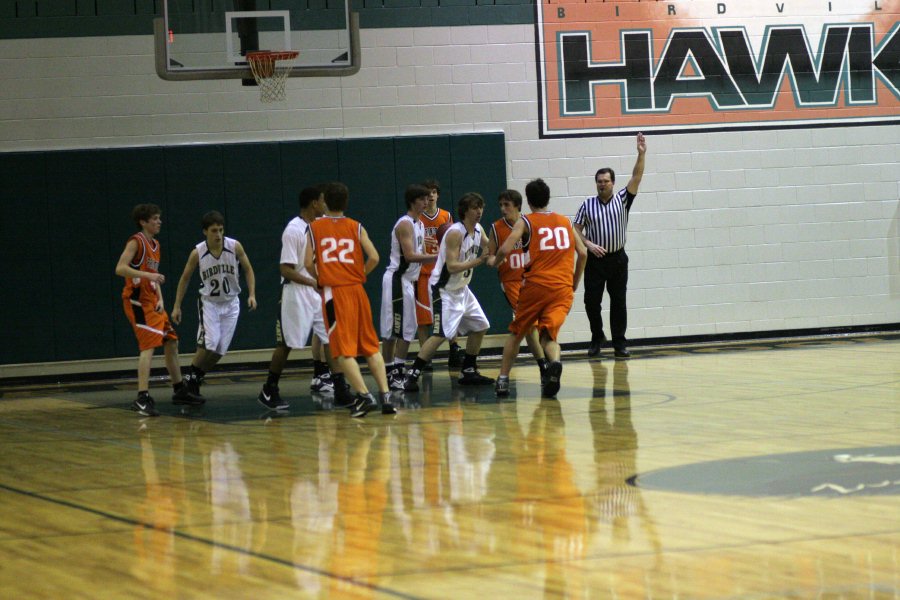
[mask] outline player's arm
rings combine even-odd
[[[495,255],[499,246],[497,241],[495,228],[491,227],[490,234],[488,238],[488,255]]]
[[[162,284],[166,278],[162,274],[142,271],[132,267],[131,264],[138,250],[138,242],[134,239],[130,239],[118,260],[115,270],[116,275],[126,278],[140,278],[147,279],[152,282]]]
[[[371,241],[364,227],[360,226],[360,244],[366,259],[364,267],[364,273],[367,275],[371,273],[379,263],[380,258],[374,245]]]
[[[198,251],[195,247],[189,255],[182,274],[179,280],[176,291],[176,295],[172,311],[170,316],[173,323],[180,324],[182,316],[181,306],[188,286],[193,273],[199,264],[199,256]]]
[[[280,273],[282,277],[288,280],[301,285],[305,285],[316,288],[318,285],[315,279],[300,274],[297,269],[297,265],[293,263],[280,263]]]
[[[488,258],[487,262],[488,266],[496,266],[502,263],[503,261],[515,247],[516,243],[522,238],[526,230],[525,219],[520,218],[515,224],[510,234],[501,246],[499,247],[494,255]]]
[[[155,309],[157,313],[161,313],[165,310],[164,307],[164,300],[162,290],[162,284],[159,282],[157,282],[154,287],[157,294],[157,301]]]
[[[487,259],[487,255],[482,255],[463,261],[458,260],[462,241],[462,233],[456,230],[451,230],[445,236],[446,243],[445,254],[446,260],[445,264],[449,273],[453,274],[465,271],[473,268],[483,263]]]
[[[315,241],[312,236],[311,232],[308,232],[308,241],[306,245],[304,261],[304,265],[306,269],[313,277],[318,282],[318,277],[315,252],[314,249]]]
[[[423,263],[435,261],[437,256],[423,253],[418,253],[414,244],[414,234],[413,225],[409,222],[405,220],[396,228],[396,235],[403,255],[405,260],[410,263]]]
[[[301,285],[305,285],[316,288],[318,287],[318,282],[312,278],[299,273],[298,266],[305,264],[305,254],[300,253],[300,247],[304,241],[298,236],[296,232],[286,229],[282,236],[282,250],[279,269],[281,275],[284,279]]]
[[[248,298],[247,302],[249,310],[256,310],[257,304],[255,293],[255,274],[248,256],[240,242],[236,242],[236,255],[244,272],[244,276],[247,283],[248,291]]]
[[[577,291],[587,262],[587,248],[578,235],[575,235],[575,245],[576,257],[575,270],[573,276],[573,291]]]
[[[626,187],[627,190],[632,196],[637,194],[639,186],[641,182],[644,170],[646,149],[647,149],[645,137],[642,133],[637,133],[637,149],[638,155],[633,170],[631,178]]]
[[[592,242],[586,238],[583,232],[584,228],[584,224],[575,222],[573,224],[573,228],[576,234],[576,238],[580,240],[587,250],[596,256],[601,257],[606,254],[606,249],[599,245]]]
[[[499,248],[499,242],[496,233],[496,229],[492,226],[488,241],[488,257],[486,261],[489,266],[498,266],[506,260],[504,259],[495,263],[493,263],[491,259],[495,256]]]

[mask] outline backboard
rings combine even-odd
[[[349,9],[349,0],[163,0],[163,17],[155,23],[157,73],[163,78],[173,80],[196,79],[252,78],[245,56],[249,52],[257,50],[294,50],[300,53],[289,76],[320,76],[353,74],[359,69],[358,18]]]

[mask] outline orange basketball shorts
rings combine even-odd
[[[178,338],[166,312],[157,312],[154,304],[144,303],[124,297],[123,304],[124,311],[133,328],[140,351],[161,347],[166,340],[177,340]]]
[[[431,297],[431,291],[429,283],[430,274],[427,276],[421,275],[417,281],[415,294],[416,314],[417,325],[422,326],[433,325],[433,317]]]
[[[550,339],[556,340],[559,330],[564,322],[573,303],[574,293],[571,287],[559,288],[549,288],[537,285],[524,283],[521,288],[513,320],[509,327],[510,331],[517,335],[524,335],[531,327],[536,326],[539,333],[546,332]]]
[[[328,333],[330,350],[334,357],[345,357],[370,356],[379,351],[379,341],[374,328],[370,303],[364,288],[361,284],[336,287],[325,287],[323,291],[323,310],[326,329]]]
[[[501,288],[511,308],[515,311],[517,306],[522,284],[522,279],[513,279],[515,280],[501,281]]]

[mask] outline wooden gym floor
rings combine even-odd
[[[630,361],[586,360],[583,353],[567,355],[558,400],[541,399],[534,364],[524,360],[515,368],[512,398],[499,403],[490,389],[465,389],[455,386],[441,364],[395,418],[375,413],[356,421],[308,393],[308,373],[291,375],[280,386],[293,407],[284,416],[266,413],[254,402],[263,377],[253,374],[211,376],[204,390],[207,406],[183,412],[168,402],[167,386],[158,381],[152,389],[164,416],[146,420],[129,411],[133,382],[105,382],[1,390],[0,418],[0,588],[5,598],[558,598],[760,598],[900,599],[900,334],[637,350]],[[485,360],[483,372],[496,376],[497,364]]]

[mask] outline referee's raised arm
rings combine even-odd
[[[626,188],[630,194],[635,195],[638,193],[638,189],[643,176],[645,160],[645,155],[647,147],[645,138],[642,133],[637,133],[637,150],[638,154],[636,162],[633,169],[632,176]]]

